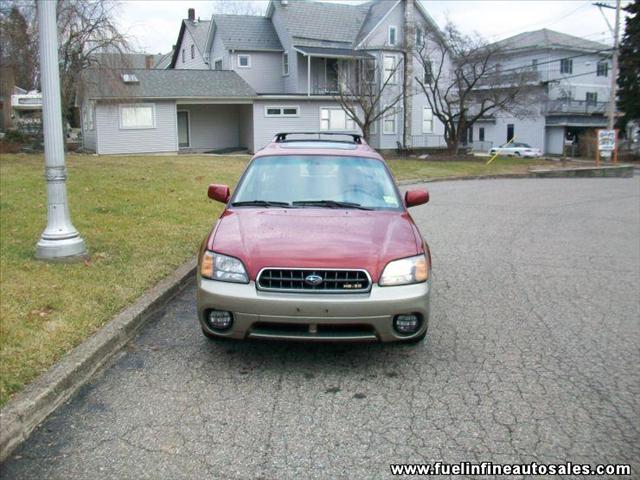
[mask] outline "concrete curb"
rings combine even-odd
[[[550,178],[583,177],[591,178],[598,177],[613,177],[628,178],[633,176],[634,167],[630,165],[621,165],[619,166],[583,167],[560,169],[536,169],[523,173],[514,173],[483,175],[446,177],[441,177],[422,179],[414,179],[402,180],[397,182],[399,186],[423,183],[431,183],[447,181],[481,180],[486,179],[530,178]]]
[[[166,304],[185,288],[194,278],[197,261],[193,258],[181,266],[172,274],[146,292],[131,305],[121,312],[94,334],[75,348],[6,404],[0,412],[0,461],[4,461],[16,447],[26,440],[32,431],[54,411],[67,400],[86,382],[148,322],[164,308]]]

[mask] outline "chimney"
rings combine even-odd
[[[146,55],[145,58],[145,69],[152,69],[154,66],[154,56],[152,55]]]
[[[195,9],[193,8],[189,8],[188,11],[188,18],[190,21],[194,21],[195,19]]]

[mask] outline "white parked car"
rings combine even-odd
[[[493,148],[489,151],[490,155],[494,155],[497,153],[502,155],[522,157],[541,157],[542,153],[540,149],[536,148],[533,148],[529,145],[525,143],[521,143],[513,142],[515,143],[506,144],[502,146]]]

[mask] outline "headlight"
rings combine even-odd
[[[242,262],[236,258],[209,251],[205,251],[202,259],[200,272],[202,276],[210,279],[229,282],[244,283],[249,283],[247,272]]]
[[[404,285],[425,282],[428,277],[428,263],[424,253],[416,256],[393,261],[387,264],[379,281],[379,286],[389,286]]]

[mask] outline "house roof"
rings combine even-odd
[[[165,69],[169,67],[173,54],[173,50],[165,54],[159,56],[159,58],[156,62],[154,68],[159,69]]]
[[[146,57],[152,57],[151,62],[153,68],[164,55],[160,54],[130,53],[96,53],[92,55],[100,66],[112,68],[138,68],[142,69],[146,68]]]
[[[372,1],[362,5],[362,7],[369,7],[368,12],[357,38],[357,42],[361,42],[380,22],[395,5],[398,0],[386,0],[382,1]]]
[[[274,27],[270,19],[262,16],[242,15],[213,15],[212,20],[226,48],[232,50],[247,50],[282,51],[283,49]]]
[[[171,69],[87,69],[83,76],[83,94],[86,98],[95,99],[153,98],[157,99],[194,98],[244,98],[256,96],[256,92],[234,71],[209,70]],[[134,75],[137,81],[127,83],[122,79],[123,74]]]
[[[358,35],[367,16],[371,3],[361,5],[315,2],[291,1],[285,7],[279,4],[275,7],[279,10],[286,28],[296,44],[302,44],[306,40],[325,41],[335,43],[342,43],[352,45],[356,42]],[[395,3],[388,0],[384,0],[380,3]],[[276,5],[275,1],[272,5]]]
[[[211,21],[207,20],[195,20],[193,21],[186,19],[183,22],[187,30],[188,30],[192,37],[196,46],[201,54],[204,56],[206,43]]]
[[[174,49],[170,64],[167,68],[173,68],[177,60],[181,44],[184,36],[184,32],[188,31],[193,39],[197,49],[202,57],[206,58],[205,54],[206,50],[208,36],[211,25],[211,21],[207,20],[195,20],[183,19],[176,44],[176,48]]]
[[[598,51],[611,49],[611,47],[605,44],[588,40],[582,38],[548,29],[542,29],[534,31],[525,32],[494,43],[494,46],[499,46],[509,51],[518,50],[545,49],[561,49],[583,51]]]

